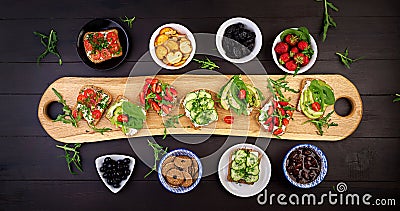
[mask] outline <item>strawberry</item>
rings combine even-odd
[[[161,107],[164,113],[167,114],[170,112],[169,107],[166,105],[161,105]]]
[[[269,125],[272,121],[273,117],[269,117],[264,123],[265,125]]]
[[[268,132],[272,132],[274,125],[275,124],[270,124],[268,128]]]
[[[278,102],[274,100],[273,103],[273,107],[276,108],[278,107]]]
[[[279,126],[279,118],[276,116],[274,116],[272,122],[277,126]]]
[[[272,133],[277,136],[282,134],[283,132],[282,128],[279,128],[277,129]]]
[[[286,43],[287,43],[291,46],[296,46],[297,42],[298,44],[299,38],[296,36],[291,34],[287,34],[289,35],[286,35],[285,39],[284,39]]]
[[[282,116],[286,115],[285,114],[285,110],[284,109],[279,107],[278,109]]]
[[[291,50],[289,52],[290,57],[292,57],[296,54],[299,53],[299,49],[296,47],[295,47],[291,48]]]
[[[287,44],[283,42],[279,42],[279,44],[278,42],[274,49],[277,54],[282,54],[288,52],[289,47],[288,44]]]
[[[282,106],[286,106],[290,103],[284,101],[280,101],[279,104]]]
[[[293,57],[296,64],[301,65],[305,64],[304,63],[304,57],[306,57],[303,53],[299,53],[297,54]]]
[[[292,117],[293,113],[291,110],[287,110],[286,112],[286,116],[287,115],[290,117]]]
[[[285,53],[281,55],[280,55],[279,59],[279,63],[283,65],[290,60],[290,58],[289,53]]]
[[[306,66],[309,62],[310,61],[309,57],[305,55],[303,58],[303,62],[302,66]]]
[[[287,126],[289,124],[289,120],[285,118],[286,119],[282,119],[282,125]]]
[[[297,45],[298,47],[301,51],[309,49],[309,44],[305,41],[300,41]]]
[[[285,67],[290,71],[295,71],[298,67],[296,63],[292,60],[291,60],[285,64]]]
[[[141,104],[145,104],[145,98],[144,94],[145,96],[144,92],[141,92],[139,95],[139,97]]]
[[[274,110],[275,109],[271,106],[270,106],[267,112],[268,116],[271,116],[273,114]]]

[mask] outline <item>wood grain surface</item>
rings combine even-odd
[[[110,92],[112,96],[124,95],[134,103],[139,104],[138,96],[144,81],[149,76],[138,76],[123,78],[91,78],[69,77],[62,78],[54,82],[43,94],[38,107],[38,117],[43,127],[50,136],[59,142],[71,143],[94,142],[127,137],[103,117],[97,126],[99,128],[106,127],[113,128],[112,131],[102,134],[92,131],[82,120],[77,128],[58,122],[53,122],[47,114],[48,104],[58,100],[51,89],[54,88],[61,93],[71,108],[75,104],[77,95],[82,86],[93,85],[103,88]],[[315,126],[311,124],[302,124],[309,119],[299,112],[294,112],[293,119],[290,123],[285,134],[280,138],[296,140],[320,140],[335,141],[343,139],[352,134],[358,126],[362,117],[362,100],[356,88],[351,82],[341,75],[301,75],[296,77],[288,76],[289,86],[299,90],[301,81],[306,78],[317,78],[326,81],[334,90],[336,99],[345,98],[351,102],[352,108],[350,115],[343,117],[334,112],[331,119],[340,126],[330,128],[323,136],[317,135]],[[264,137],[271,137],[271,134],[260,128],[257,119],[258,110],[254,110],[250,116],[236,115],[231,111],[224,110],[217,105],[217,110],[219,117],[218,121],[198,129],[191,127],[190,120],[186,117],[181,118],[176,128],[167,128],[168,134],[207,134],[237,136]],[[186,94],[191,91],[201,89],[207,89],[216,94],[220,89],[233,76],[215,75],[159,75],[155,77],[177,88],[178,94],[178,102],[181,102]],[[148,113],[145,126],[135,137],[163,135],[164,131],[163,122],[170,116],[162,117],[150,109]],[[248,75],[242,77],[244,81],[258,87],[266,98],[262,104],[271,98],[272,94],[267,90],[268,76],[264,75]],[[291,99],[291,104],[297,105],[299,94],[287,92],[284,94]],[[171,114],[184,114],[183,106],[177,104]],[[234,124],[225,124],[223,117],[234,115]],[[269,76],[275,80],[284,76],[280,75]],[[329,112],[335,108],[331,106],[325,112]]]

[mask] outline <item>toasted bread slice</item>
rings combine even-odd
[[[85,33],[83,38],[84,42],[89,39],[89,35],[94,35],[97,33],[102,33],[104,36],[109,45],[108,44],[109,48],[111,43],[106,38],[108,33],[113,32],[117,35],[117,37],[115,43],[119,50],[116,52],[111,53],[111,57],[109,58],[103,58],[100,53],[100,57],[97,59],[92,57],[92,51],[90,50],[85,46],[85,51],[87,56],[90,61],[96,64],[99,63],[103,62],[110,59],[122,56],[123,52],[122,53],[122,48],[120,42],[118,32],[116,29],[112,29],[103,31],[95,32],[89,32]]]
[[[256,116],[257,122],[258,123],[260,127],[262,127],[269,132],[271,132],[273,134],[279,128],[276,126],[274,126],[272,131],[268,131],[268,126],[264,124],[265,123],[261,121],[260,116],[262,115],[260,111]],[[287,125],[283,125],[281,126],[282,132],[278,134],[274,134],[280,136],[284,134],[285,133],[287,129]],[[270,106],[272,106],[272,101],[267,103],[266,103],[261,110],[267,111],[268,110],[267,108],[263,108],[265,107],[269,104],[268,109],[269,107]],[[289,124],[293,114],[292,115],[288,114],[286,114],[290,116],[287,118],[289,121],[288,125]],[[295,106],[289,103],[287,106],[294,108],[295,108]],[[278,108],[282,108],[282,106],[278,104]],[[262,116],[261,118],[263,118]]]
[[[229,158],[229,162],[228,171],[227,180],[230,182],[240,183],[244,184],[253,185],[254,183],[255,182],[248,183],[250,182],[247,182],[243,179],[237,180],[239,181],[234,181],[231,176],[232,160],[232,156],[239,150],[244,150],[248,152],[248,153],[253,152],[257,152],[258,154],[258,165],[260,165],[260,162],[262,157],[262,153],[261,153],[256,150],[245,148],[241,148],[234,150],[231,154]],[[261,169],[260,170],[261,172]]]
[[[190,122],[193,128],[195,129],[199,129],[204,126],[206,126],[207,125],[200,126],[196,125],[191,117],[187,115],[186,109],[184,105],[184,102],[186,98],[187,97],[183,98],[182,99],[180,104],[184,111],[184,115],[190,119]],[[213,92],[209,90],[205,89],[199,89],[189,92],[192,93],[197,92],[203,90],[211,95],[213,102],[214,100],[214,105],[213,107],[215,111],[217,111],[216,106],[216,94]],[[216,121],[215,119],[216,122],[218,120],[218,116]],[[210,124],[213,122],[208,123]]]
[[[92,121],[90,121],[87,117],[86,119],[84,114],[82,118],[86,120],[88,124],[93,126],[97,125],[101,118],[112,101],[112,95],[107,91],[106,90],[96,86],[92,85],[85,85],[80,89],[79,94],[83,94],[86,89],[90,89],[94,90],[96,94],[99,93],[100,93],[104,94],[108,96],[108,100],[105,103],[105,107],[102,109],[97,109],[101,111],[101,116],[99,119],[95,119]],[[75,109],[78,109],[79,104],[81,103],[77,102],[75,106]],[[95,109],[88,108],[90,109],[90,112]],[[82,103],[81,105],[83,105]],[[90,113],[89,115],[91,115]]]

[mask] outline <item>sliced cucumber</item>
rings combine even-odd
[[[207,92],[204,90],[200,90],[198,93],[198,98],[210,98],[211,99],[212,98],[211,94]]]
[[[254,175],[258,175],[259,173],[259,168],[257,164],[256,166],[255,166],[251,168],[250,167],[246,168],[246,173],[249,174]]]
[[[192,119],[195,119],[198,115],[199,113],[197,109],[193,109],[190,111],[190,115]]]
[[[258,165],[258,157],[255,155],[251,153],[250,153],[246,160],[246,165],[249,167],[253,167],[257,165]]]
[[[197,94],[198,93],[192,92],[190,93],[188,93],[185,98],[186,103],[187,102],[191,100],[196,99],[198,97]]]
[[[258,181],[259,177],[258,175],[252,175],[248,174],[248,176],[247,174],[245,178],[244,178],[247,183],[254,183]]]
[[[185,108],[189,111],[191,111],[193,108],[194,107],[198,106],[197,105],[197,104],[196,100],[192,99],[194,100],[187,101],[185,105]]]
[[[209,109],[214,109],[214,101],[212,99],[208,99],[207,101],[207,105],[206,108]]]
[[[236,150],[235,157],[235,161],[240,164],[242,163],[246,163],[247,153],[245,150],[238,150],[237,152]]]
[[[246,166],[244,162],[240,164],[236,163],[238,162],[232,161],[231,168],[235,170],[245,170],[246,168]]]
[[[232,180],[237,181],[238,181],[243,178],[245,177],[245,173],[243,171],[233,170],[235,169],[230,169],[231,171],[231,176]]]

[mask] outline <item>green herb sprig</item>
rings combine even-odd
[[[52,89],[55,94],[59,99],[59,101],[57,101],[63,105],[63,110],[64,114],[59,114],[55,120],[52,120],[55,122],[60,121],[66,124],[71,124],[75,127],[79,127],[78,126],[77,122],[79,122],[81,118],[79,114],[76,119],[75,117],[74,119],[72,112],[70,108],[66,103],[61,94],[54,88],[52,88]]]
[[[341,60],[342,63],[349,69],[350,69],[350,64],[351,64],[361,59],[362,59],[362,57],[355,59],[350,58],[348,57],[349,53],[347,47],[343,53],[337,52],[334,54],[338,55]]]
[[[310,123],[314,124],[318,130],[317,134],[321,135],[322,136],[324,132],[323,129],[325,127],[327,127],[327,129],[332,126],[338,126],[338,124],[334,122],[329,122],[331,121],[330,117],[334,111],[331,111],[331,112],[324,117],[323,117],[319,119],[313,120],[309,120],[303,123],[303,124]]]
[[[102,128],[98,128],[92,125],[90,125],[91,129],[95,132],[98,132],[102,134],[103,136],[104,134],[104,132],[110,131],[113,129],[109,128],[105,128],[107,127]]]
[[[184,116],[184,114],[178,114],[180,115],[176,115],[172,116],[169,118],[163,123],[164,127],[164,134],[163,139],[165,139],[167,135],[167,128],[176,128],[176,126],[175,125],[179,123],[178,121],[180,117]]]
[[[394,102],[400,102],[400,94],[395,94],[396,97],[395,98],[393,101]]]
[[[207,69],[212,70],[221,68],[217,65],[207,57],[205,57],[205,60],[201,60],[195,59],[192,60],[202,65],[199,67],[202,69]]]
[[[37,59],[37,63],[39,64],[42,59],[48,54],[50,53],[53,54],[59,58],[59,65],[62,65],[62,60],[60,55],[57,50],[57,43],[58,39],[56,33],[52,28],[48,36],[38,32],[33,32],[34,34],[35,35],[40,37],[40,40],[42,44],[45,48],[45,50]]]
[[[315,1],[321,2],[323,1],[324,3],[324,10],[323,25],[324,23],[323,30],[323,41],[325,41],[327,36],[328,28],[332,26],[332,27],[336,27],[337,25],[335,21],[333,19],[329,14],[328,12],[328,8],[330,8],[335,11],[338,12],[339,10],[335,5],[334,7],[333,3],[327,1],[327,0],[317,0]]]
[[[120,20],[123,22],[127,23],[128,27],[131,28],[133,27],[133,21],[134,21],[136,17],[130,18],[129,19],[126,15],[124,18],[124,19],[120,17]]]
[[[73,171],[72,168],[71,164],[74,164],[77,169],[81,172],[83,172],[81,162],[80,153],[78,150],[81,146],[81,144],[74,144],[74,146],[73,147],[69,147],[68,144],[63,145],[65,146],[56,145],[57,148],[60,148],[64,150],[65,151],[65,155],[63,156],[66,160],[69,171],[71,174],[75,174],[77,173]]]
[[[280,101],[290,102],[290,99],[285,98],[282,92],[282,88],[285,91],[287,91],[295,93],[299,93],[299,90],[296,90],[288,86],[288,81],[286,80],[287,74],[285,76],[276,80],[274,80],[270,78],[268,78],[269,83],[268,84],[270,90],[276,92]]]
[[[161,160],[160,159],[160,155],[162,156],[166,154],[168,149],[168,147],[167,146],[164,150],[162,146],[161,146],[156,143],[153,143],[148,140],[148,145],[153,148],[154,154],[154,164],[150,172],[149,172],[143,177],[145,178],[150,175],[153,171],[156,171],[157,167],[157,161]]]

